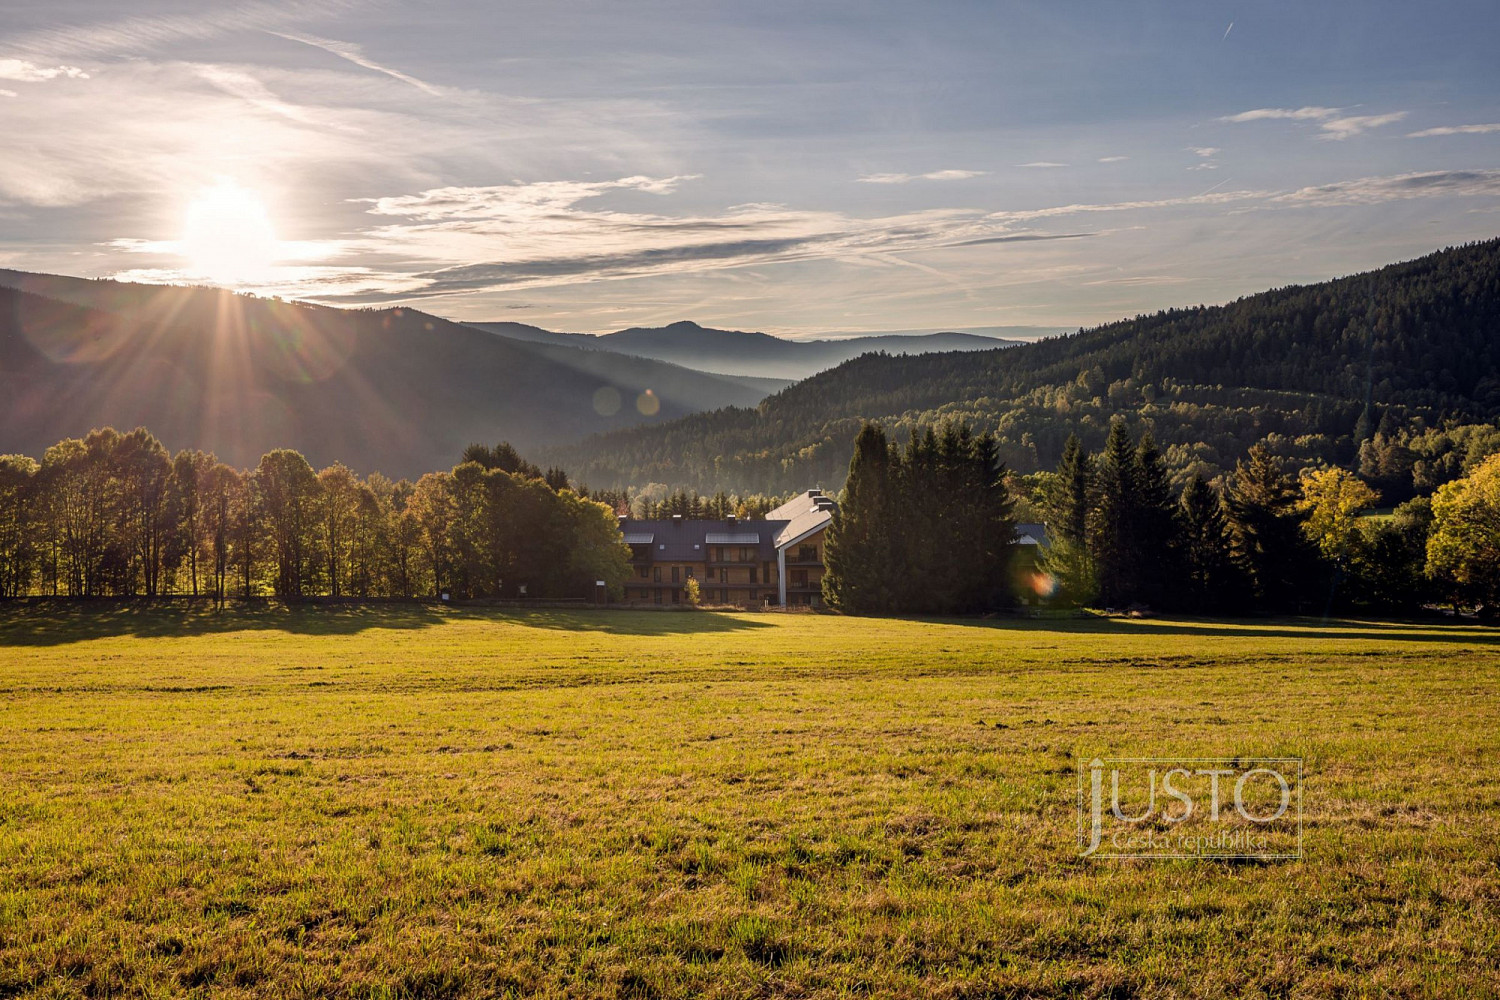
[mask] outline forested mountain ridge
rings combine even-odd
[[[214,289],[156,286],[0,271],[0,452],[39,453],[61,437],[83,435],[93,428],[149,426],[173,449],[202,448],[235,465],[248,465],[274,446],[296,447],[319,465],[341,459],[360,471],[413,476],[454,461],[470,442],[509,439],[523,447],[568,441],[593,432],[729,404],[753,405],[768,389],[647,359],[609,355],[558,345],[527,345],[407,309],[347,310],[238,295]]]
[[[1179,478],[1194,471],[1211,477],[1232,467],[1254,441],[1269,437],[1273,451],[1291,462],[1353,462],[1360,444],[1378,430],[1434,425],[1445,419],[1487,421],[1500,415],[1500,239],[1450,249],[1360,275],[1309,285],[1277,288],[1220,306],[1173,309],[1004,350],[899,357],[869,354],[795,385],[750,409],[723,409],[654,427],[608,434],[547,455],[584,481],[601,486],[660,482],[707,491],[840,486],[861,420],[878,418],[898,432],[953,416],[997,435],[1002,459],[1023,473],[1055,465],[1070,431],[1098,450],[1115,415],[1152,432]]]
[[[597,336],[572,333],[553,333],[521,323],[469,323],[474,327],[523,341],[561,343],[664,361],[714,373],[794,380],[806,378],[874,350],[895,354],[917,354],[950,351],[977,351],[1012,346],[1020,341],[967,333],[943,332],[924,334],[870,334],[830,339],[795,340],[762,333],[708,328],[690,321],[679,321],[664,327],[635,327]]]

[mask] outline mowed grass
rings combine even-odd
[[[808,615],[365,608],[199,610],[19,605],[0,612],[0,995],[833,997],[1494,996],[1500,979],[1500,635],[1478,627],[1299,621],[1217,623],[1185,620],[917,621]],[[1306,759],[1304,862],[1086,861],[1076,850],[1075,760],[1106,756],[1300,756]]]

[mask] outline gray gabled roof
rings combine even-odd
[[[759,545],[761,538],[760,534],[755,532],[706,532],[703,540],[708,544],[751,545]]]
[[[756,561],[775,560],[775,547],[770,539],[784,522],[728,520],[662,519],[646,520],[625,518],[620,520],[619,527],[628,544],[645,546],[652,560],[662,562],[709,562],[708,547],[716,545],[740,545],[754,547]],[[643,542],[633,542],[633,538],[648,538]],[[730,537],[734,541],[719,541]]]
[[[1023,545],[1033,545],[1048,548],[1050,543],[1045,523],[1036,522],[1018,522],[1015,527],[1017,543]]]

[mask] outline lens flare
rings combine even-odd
[[[614,386],[603,386],[595,391],[592,398],[593,408],[598,415],[606,417],[612,416],[619,412],[622,405],[622,398],[620,393]]]
[[[1040,598],[1050,598],[1055,594],[1058,588],[1058,581],[1053,574],[1039,570],[1031,573],[1029,582],[1032,589]]]

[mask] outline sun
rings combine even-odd
[[[278,241],[264,202],[256,193],[230,180],[221,180],[216,186],[203,192],[188,205],[180,245],[190,275],[216,283],[234,285],[265,279],[278,255]]]

